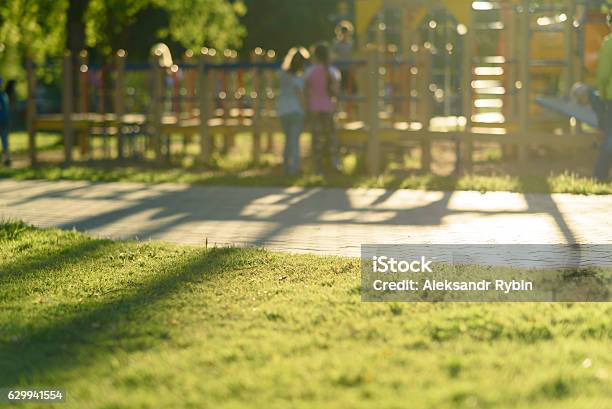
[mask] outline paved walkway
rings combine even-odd
[[[200,245],[254,245],[282,251],[319,253],[357,256],[361,244],[406,243],[612,243],[612,196],[588,196],[532,194],[460,192],[431,192],[404,190],[360,189],[248,188],[209,187],[172,184],[154,185],[127,183],[98,183],[63,181],[57,182],[0,180],[0,218],[20,219],[42,227],[53,226],[77,230],[104,237],[150,239]]]

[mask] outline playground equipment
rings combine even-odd
[[[124,50],[118,50],[110,64],[99,66],[88,64],[85,51],[79,57],[78,89],[74,93],[72,59],[68,52],[64,55],[62,69],[62,107],[60,113],[38,113],[37,89],[36,66],[30,61],[26,62],[29,90],[27,105],[28,131],[30,135],[30,157],[33,164],[37,159],[35,135],[38,130],[62,131],[64,138],[66,163],[72,161],[73,143],[78,140],[82,157],[89,157],[89,142],[98,135],[104,136],[104,151],[108,154],[109,139],[115,140],[117,159],[129,156],[145,156],[150,153],[159,160],[165,154],[170,154],[169,144],[172,134],[180,134],[187,138],[202,134],[202,152],[207,155],[211,148],[211,137],[218,134],[230,136],[239,131],[253,131],[254,108],[259,104],[253,102],[265,93],[257,88],[265,82],[259,79],[264,68],[274,68],[276,63],[242,64],[235,61],[236,54],[228,51],[221,62],[215,49],[202,48],[200,57],[189,51],[182,62],[174,62],[167,46],[159,44],[152,48],[150,64],[126,64],[127,54]],[[248,70],[251,88],[248,94],[243,82]],[[263,50],[256,50],[253,57],[258,60]],[[141,143],[135,144],[137,138],[142,138]],[[75,132],[83,137],[74,138]]]
[[[537,97],[537,103],[550,110],[571,118],[573,118],[594,128],[596,128],[600,125],[596,114],[592,109],[583,105],[576,104],[575,102],[565,101],[551,98],[541,97]]]
[[[465,149],[461,158],[463,167],[470,167],[472,142],[491,140],[519,146],[519,155],[524,158],[526,147],[530,144],[563,146],[580,144],[591,145],[591,140],[564,137],[574,132],[583,132],[583,110],[574,116],[572,110],[551,109],[553,105],[541,102],[555,100],[557,106],[563,103],[575,81],[592,81],[594,73],[593,55],[597,54],[601,41],[608,31],[602,14],[593,12],[602,1],[529,1],[525,0],[489,1],[454,0],[425,1],[411,0],[356,0],[357,35],[362,49],[373,46],[381,51],[392,47],[409,56],[412,49],[425,48],[430,54],[431,79],[428,93],[419,95],[419,106],[430,105],[431,119],[423,124],[424,130],[452,130]],[[548,113],[552,111],[570,116],[569,120]],[[430,139],[440,137],[430,133]]]
[[[570,121],[557,116],[545,121],[532,119],[547,117],[535,102],[536,93],[552,92],[567,96],[573,82],[588,79],[587,55],[593,54],[584,40],[586,32],[592,37],[598,30],[589,27],[590,9],[585,1],[569,0],[561,3],[518,1],[486,2],[482,1],[356,0],[359,51],[354,60],[334,62],[339,66],[354,70],[359,92],[341,96],[337,135],[342,147],[364,154],[370,173],[381,172],[384,153],[408,148],[420,150],[421,168],[429,169],[432,161],[431,144],[438,141],[453,142],[457,147],[457,167],[470,168],[474,143],[489,142],[518,147],[519,158],[524,160],[526,149],[533,145],[567,148],[592,145],[596,133],[581,126],[583,115],[573,115]],[[180,61],[173,59],[164,44],[152,48],[150,64],[127,64],[127,52],[118,50],[109,64],[101,66],[88,65],[86,53],[80,55],[79,80],[75,82],[71,55],[65,54],[62,67],[62,111],[54,114],[37,114],[35,65],[27,61],[30,94],[27,106],[31,161],[37,163],[35,136],[38,130],[63,131],[66,163],[73,160],[73,142],[79,141],[81,158],[89,156],[89,142],[100,136],[104,142],[104,155],[121,159],[132,156],[161,160],[172,154],[172,138],[181,137],[184,147],[199,137],[199,162],[208,163],[221,138],[221,154],[231,149],[234,134],[244,132],[253,136],[252,159],[258,163],[263,149],[263,136],[267,136],[266,150],[272,148],[272,134],[280,130],[275,110],[275,72],[279,67],[273,50],[254,49],[247,61],[238,59],[236,51],[202,48],[198,54],[188,51]]]

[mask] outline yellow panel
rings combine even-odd
[[[362,34],[366,32],[374,16],[378,13],[381,8],[382,0],[356,0],[355,6],[356,18],[356,30],[357,34]]]
[[[445,6],[448,10],[457,20],[459,22],[470,28],[471,22],[471,7],[473,0],[444,0],[443,2]]]
[[[410,13],[406,15],[406,18],[404,22],[405,25],[404,30],[412,31],[416,29],[418,25],[425,17],[428,13],[428,8],[421,6],[410,9]]]
[[[565,60],[565,38],[564,33],[554,32],[534,32],[530,40],[530,58],[534,60],[554,60],[561,61]],[[545,66],[533,67],[529,70],[533,73],[539,73],[543,74],[548,73],[558,73],[564,67],[551,65],[552,66]]]
[[[357,34],[363,34],[368,28],[372,20],[384,4],[384,0],[355,0],[356,26],[356,30]],[[458,21],[468,26],[471,24],[471,5],[473,0],[440,0],[444,5]],[[397,5],[402,4],[415,10],[419,8],[419,3],[429,3],[430,6],[435,5],[436,0],[429,2],[406,0],[402,1],[396,0],[388,2]],[[421,8],[416,14],[422,14]]]

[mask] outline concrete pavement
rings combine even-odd
[[[411,243],[608,243],[612,242],[612,196],[585,196],[558,194],[521,194],[501,192],[431,192],[407,190],[295,188],[252,188],[191,186],[176,184],[96,183],[77,181],[26,181],[0,180],[0,218],[20,219],[41,227],[74,228],[97,236],[126,239],[137,238],[198,245],[262,246],[273,250],[354,256],[359,255],[360,244]]]

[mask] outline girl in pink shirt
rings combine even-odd
[[[325,170],[337,170],[337,144],[335,138],[334,114],[336,109],[335,98],[339,91],[340,79],[340,72],[334,67],[330,66],[330,56],[329,47],[325,44],[318,44],[313,51],[314,63],[306,72],[305,77],[306,83],[304,92],[309,116],[313,141],[313,152],[316,172],[321,173]]]

